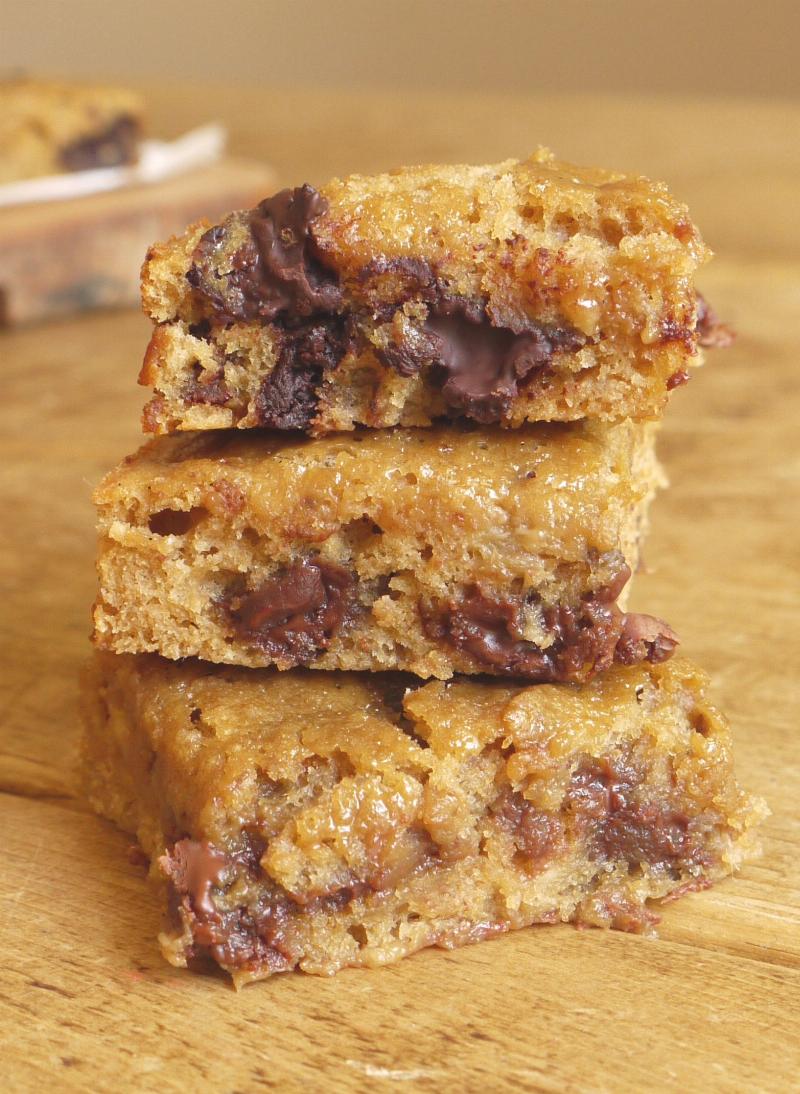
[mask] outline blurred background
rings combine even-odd
[[[186,79],[243,84],[270,83],[342,88],[427,89],[532,92],[557,91],[783,96],[800,95],[797,52],[800,35],[800,5],[794,0],[553,0],[191,0],[32,0],[4,6],[2,36],[3,64],[89,77],[164,81]]]
[[[800,5],[794,0],[581,0],[157,0],[30,0],[4,6],[0,43],[0,69],[130,84],[146,92],[148,133],[169,138],[205,121],[218,120],[227,126],[231,154],[274,166],[279,184],[322,183],[331,175],[380,170],[415,161],[492,161],[526,154],[540,143],[551,147],[560,157],[663,177],[690,205],[713,247],[719,241],[753,255],[794,256],[800,246],[800,140],[798,136]],[[727,175],[737,201],[718,202],[720,174]],[[772,206],[768,227],[762,223],[765,202]]]

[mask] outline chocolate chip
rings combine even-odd
[[[331,638],[348,623],[355,606],[353,595],[356,579],[349,571],[335,564],[302,560],[280,570],[253,592],[232,598],[228,605],[229,615],[239,635],[259,648],[271,659],[296,665],[308,662],[329,645]]]
[[[692,841],[693,827],[688,816],[661,800],[655,803],[646,800],[646,769],[629,752],[615,756],[588,760],[578,766],[572,776],[566,801],[595,858],[611,861],[622,860],[633,866],[643,863],[670,868],[679,863],[698,863],[705,858],[701,840],[697,845]]]
[[[216,317],[223,320],[272,320],[282,315],[305,316],[336,313],[342,304],[342,295],[336,274],[324,265],[315,246],[311,225],[329,208],[326,199],[309,185],[288,189],[262,201],[252,212],[235,214],[203,235],[195,248],[187,278],[196,295],[210,306]]]
[[[688,382],[690,378],[688,371],[682,369],[675,372],[669,376],[666,382],[666,387],[668,391],[670,391]]]
[[[436,351],[431,363],[442,369],[446,377],[441,390],[447,406],[482,424],[494,423],[501,419],[518,393],[519,382],[541,367],[549,365],[554,348],[542,329],[519,334],[495,328],[486,323],[476,324],[458,316],[429,318],[425,326],[436,340]]]
[[[60,150],[59,158],[65,171],[81,171],[95,168],[112,167],[132,163],[136,160],[139,131],[138,123],[131,116],[120,116],[109,124],[105,130],[95,135],[74,141]]]
[[[544,625],[554,641],[544,648],[524,638],[524,599],[518,595],[503,597],[487,594],[477,585],[471,587],[458,599],[445,604],[419,604],[424,632],[435,641],[447,643],[471,656],[478,666],[499,675],[519,676],[535,682],[581,682],[606,669],[616,661],[626,664],[667,660],[678,643],[677,637],[667,625],[651,617],[622,614],[615,602],[630,576],[630,569],[622,563],[616,574],[606,586],[584,597],[575,605],[560,605],[542,611]]]
[[[217,887],[222,883],[229,865],[229,857],[207,842],[184,839],[175,844],[169,857],[169,875],[173,885],[179,894],[188,896],[194,909],[203,916],[213,916],[216,910],[211,895],[211,887]]]
[[[639,613],[628,613],[623,618],[622,630],[616,647],[615,658],[618,662],[629,665],[640,663],[645,660],[652,663],[659,663],[669,659],[679,643],[677,635],[666,623],[654,617]]]
[[[328,321],[312,322],[293,329],[283,329],[275,334],[281,341],[277,365],[263,382],[254,400],[255,410],[259,423],[265,427],[284,430],[306,428],[316,415],[319,386],[325,373],[336,367],[349,348],[349,340],[345,333],[345,326],[341,321],[333,319]]]
[[[193,942],[186,952],[187,958],[193,961],[207,955],[228,968],[259,967],[275,972],[287,970],[294,964],[286,950],[284,927],[289,915],[285,900],[256,904],[253,909],[237,906],[226,912],[217,907],[210,890],[238,872],[252,872],[253,867],[247,860],[247,849],[240,855],[222,852],[207,842],[184,839],[177,842],[159,861],[169,883],[169,905],[178,929],[182,931],[188,926]]]
[[[224,406],[230,401],[232,394],[225,381],[224,370],[221,366],[209,380],[200,380],[203,373],[201,366],[197,365],[193,368],[191,377],[184,386],[182,393],[182,400],[187,406],[202,405]]]
[[[507,412],[521,385],[549,368],[554,352],[561,350],[574,351],[587,342],[585,338],[569,328],[546,328],[531,321],[518,331],[492,326],[482,301],[452,297],[440,283],[428,295],[431,300],[429,317],[422,326],[409,326],[400,341],[394,341],[377,351],[380,360],[404,376],[413,376],[428,364],[440,378],[442,395],[449,409],[483,424],[497,423]]]
[[[630,864],[646,863],[650,864],[674,862],[684,857],[687,838],[687,819],[685,815],[652,803],[644,803],[637,805],[626,805],[612,813],[607,820],[602,837],[603,848],[607,859],[624,859]]]
[[[542,866],[561,846],[564,834],[563,820],[556,814],[538,809],[520,793],[506,786],[492,807],[491,813],[502,829],[510,835],[527,869]]]
[[[275,368],[263,382],[254,400],[255,412],[260,425],[270,428],[285,430],[306,428],[316,415],[319,374],[315,368],[295,369],[285,361],[279,361]]]

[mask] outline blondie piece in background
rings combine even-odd
[[[592,684],[524,687],[498,682],[419,683],[383,674],[278,673],[107,654],[97,656],[84,681],[86,728],[82,763],[88,796],[95,808],[137,837],[170,917],[160,942],[167,960],[180,967],[207,956],[229,971],[238,984],[295,968],[318,974],[391,962],[427,946],[454,947],[535,923],[566,921],[638,931],[651,929],[657,918],[646,902],[703,888],[732,871],[754,849],[751,828],[766,810],[741,790],[734,777],[729,729],[704,696],[705,678],[688,663],[614,668]]]
[[[135,163],[142,127],[143,103],[138,95],[124,89],[20,78],[0,81],[0,184],[45,175]]]
[[[661,478],[653,447],[655,425],[626,422],[614,427],[582,423],[529,425],[511,432],[492,427],[376,430],[315,439],[261,431],[202,432],[158,438],[113,471],[96,490],[100,537],[98,563],[100,589],[94,615],[96,645],[120,653],[156,652],[171,658],[195,656],[223,664],[362,670],[397,669],[446,679],[455,672],[512,675],[539,681],[582,680],[618,661],[660,660],[670,655],[677,641],[666,624],[621,610],[626,582],[637,565],[650,500]]]
[[[670,389],[688,379],[687,369],[698,362],[697,342],[712,339],[714,317],[697,297],[693,275],[710,255],[682,205],[659,182],[561,162],[543,149],[528,159],[495,165],[404,168],[385,175],[334,180],[317,192],[309,186],[284,191],[213,226],[201,222],[180,237],[151,248],[143,270],[143,303],[156,326],[139,380],[155,391],[143,417],[146,431],[263,426],[320,433],[366,426],[425,425],[442,416],[464,416],[479,422],[518,426],[522,421],[649,418],[660,415]]]

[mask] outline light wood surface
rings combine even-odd
[[[0,326],[9,326],[113,306],[137,306],[139,294],[139,268],[149,243],[182,231],[186,224],[204,217],[214,220],[232,208],[252,204],[274,185],[272,170],[260,163],[223,159],[213,165],[151,185],[142,185],[71,200],[4,207],[0,211]]]
[[[797,1091],[800,1071],[800,785],[798,580],[800,507],[800,228],[785,201],[800,194],[797,109],[729,104],[542,101],[465,99],[459,102],[373,100],[305,94],[287,119],[288,94],[263,93],[258,121],[233,117],[234,97],[194,90],[152,97],[165,128],[228,110],[238,151],[278,163],[282,181],[323,180],[329,171],[380,166],[403,159],[480,158],[517,153],[543,139],[562,154],[661,173],[695,208],[719,256],[702,277],[702,288],[741,337],[673,396],[661,447],[673,486],[656,504],[647,560],[651,573],[639,577],[633,604],[668,618],[684,637],[683,649],[713,672],[716,698],[733,720],[741,777],[774,811],[764,827],[764,856],[735,879],[664,908],[659,940],[546,926],[452,953],[429,951],[388,970],[343,972],[330,981],[290,974],[234,993],[221,977],[195,977],[164,965],[155,943],[159,913],[122,835],[90,814],[72,792],[71,765],[76,741],[75,676],[86,651],[94,583],[90,487],[109,466],[139,443],[138,414],[144,395],[134,385],[148,326],[136,312],[103,314],[0,335],[3,383],[0,471],[2,510],[1,876],[0,1033],[4,1085],[11,1089],[137,1090],[526,1091]]]

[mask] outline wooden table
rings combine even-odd
[[[330,172],[383,167],[402,160],[502,157],[548,142],[563,155],[662,175],[689,201],[719,257],[702,277],[703,288],[741,337],[673,398],[662,445],[673,488],[657,502],[647,560],[652,572],[637,583],[636,604],[670,619],[683,636],[685,650],[713,672],[716,697],[733,719],[741,776],[774,810],[764,829],[764,857],[733,880],[665,908],[660,940],[568,928],[537,928],[455,953],[428,952],[378,972],[345,971],[329,982],[293,974],[234,993],[222,978],[192,976],[164,965],[155,945],[159,914],[138,866],[128,863],[128,839],[92,815],[73,794],[71,768],[78,730],[74,705],[76,672],[86,653],[93,588],[91,486],[107,468],[139,443],[138,414],[143,396],[134,383],[148,328],[135,313],[106,314],[2,335],[2,690],[2,940],[0,1001],[3,1085],[14,1090],[298,1090],[775,1091],[797,1089],[800,1073],[800,826],[799,697],[800,356],[800,108],[762,103],[632,102],[570,98],[444,100],[256,91],[233,93],[193,88],[151,91],[157,127],[168,133],[215,115],[231,122],[234,153],[269,157],[285,182],[322,181]]]

